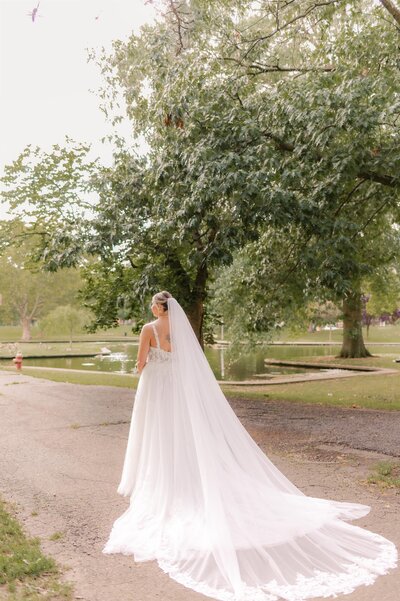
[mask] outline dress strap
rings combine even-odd
[[[160,349],[160,345],[158,333],[156,328],[154,324],[153,323],[151,324],[153,329],[155,338],[156,340],[157,348]]]

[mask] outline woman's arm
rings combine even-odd
[[[150,340],[151,336],[150,333],[150,329],[148,325],[144,325],[141,331],[139,342],[139,347],[138,351],[136,364],[139,375],[146,365],[146,361],[150,345]]]

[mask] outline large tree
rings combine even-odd
[[[363,281],[391,263],[398,250],[400,144],[398,122],[399,113],[397,52],[398,34],[395,22],[387,21],[381,9],[359,2],[363,10],[353,11],[350,2],[323,3],[338,6],[337,10],[319,21],[320,33],[315,37],[316,29],[304,27],[319,3],[305,3],[302,10],[290,3],[278,3],[282,8],[275,29],[238,38],[239,53],[233,60],[239,68],[252,73],[272,94],[264,94],[266,108],[260,112],[266,136],[275,147],[274,168],[276,188],[287,198],[289,220],[269,227],[257,245],[251,245],[237,256],[237,270],[234,264],[221,279],[226,293],[218,293],[219,304],[227,303],[233,290],[242,291],[243,302],[237,309],[248,330],[261,329],[280,319],[287,308],[311,298],[342,300],[345,327],[342,356],[367,356],[361,332],[361,297]],[[285,47],[283,56],[278,52],[290,33],[290,27],[303,18],[299,29],[312,50],[292,56]],[[276,85],[270,85],[277,72],[298,75],[281,77]],[[229,311],[231,316],[235,314],[234,304]],[[259,304],[262,295],[266,299],[263,305]],[[248,272],[243,275],[243,264]]]
[[[0,292],[2,301],[0,308],[0,321],[3,325],[20,324],[22,329],[21,339],[26,341],[31,339],[31,329],[33,324],[57,306],[69,303],[79,305],[78,290],[81,284],[81,279],[78,269],[66,269],[56,273],[42,272],[37,266],[33,269],[27,265],[26,260],[30,251],[26,244],[18,247],[8,247],[0,258]]]
[[[365,259],[369,232],[378,231],[381,217],[388,225],[396,222],[399,150],[397,128],[397,28],[382,17],[383,7],[371,6],[370,2],[320,1],[279,2],[262,4],[258,13],[253,2],[176,2],[169,0],[162,18],[125,42],[115,42],[113,55],[99,60],[107,83],[102,100],[111,106],[122,92],[135,139],[144,139],[148,150],[143,158],[123,147],[116,151],[114,167],[100,170],[91,184],[100,197],[93,219],[78,229],[69,223],[44,242],[42,256],[51,268],[77,261],[83,253],[91,253],[101,261],[88,268],[90,302],[96,309],[100,326],[113,318],[122,294],[132,305],[160,287],[169,288],[183,300],[200,340],[209,283],[220,265],[229,264],[242,248],[254,248],[264,259],[260,266],[252,263],[260,287],[269,290],[269,303],[292,305],[293,300],[280,292],[282,284],[272,287],[262,268],[280,243],[282,271],[276,275],[278,283],[289,280],[298,302],[319,291],[321,296],[341,296],[345,309],[360,294],[359,283],[370,265]],[[252,307],[245,320],[256,316],[249,329],[271,324],[255,286]],[[105,288],[114,290],[112,303],[100,302]],[[358,309],[348,308],[358,320]],[[103,284],[97,295],[95,282]]]
[[[312,259],[304,268],[303,293],[316,273],[321,295],[342,296],[346,324],[344,354],[365,353],[359,327],[360,280],[366,268],[360,241],[382,211],[386,214],[396,208],[398,177],[395,166],[399,158],[396,131],[395,30],[369,8],[361,17],[350,2],[278,2],[272,11],[256,16],[253,3],[186,3],[169,1],[162,21],[124,43],[116,43],[114,55],[102,61],[103,72],[108,75],[108,92],[123,93],[134,135],[146,139],[148,154],[142,162],[120,152],[115,168],[104,175],[100,215],[102,247],[109,247],[109,257],[118,249],[140,276],[135,291],[144,293],[158,282],[168,285],[171,280],[186,303],[194,328],[201,338],[203,308],[208,283],[218,266],[231,263],[234,251],[259,240],[264,231],[281,229],[289,237],[292,256],[306,254]],[[378,36],[380,40],[372,62],[369,54],[372,41]],[[378,251],[370,267],[386,260]]]

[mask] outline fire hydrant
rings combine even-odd
[[[16,368],[19,372],[20,369],[21,371],[22,365],[23,356],[21,352],[17,352],[15,357],[13,360],[13,361],[15,364]]]

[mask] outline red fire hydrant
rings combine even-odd
[[[22,366],[22,364],[23,356],[21,352],[18,352],[13,360],[13,361],[15,364],[17,370],[21,370]]]

